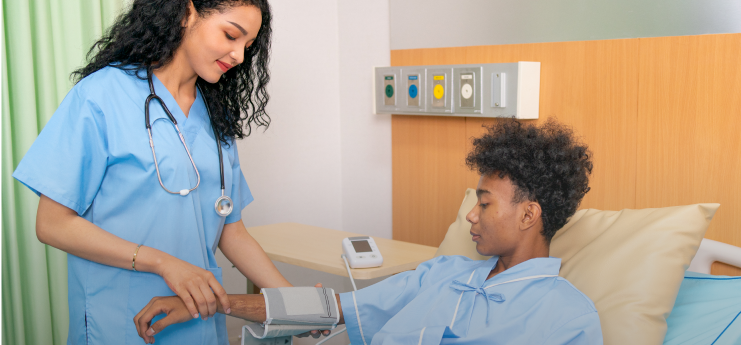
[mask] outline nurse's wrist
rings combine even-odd
[[[165,263],[169,255],[163,252],[153,248],[142,245],[139,249],[136,259],[136,270],[146,272],[162,275],[162,268],[166,265]]]

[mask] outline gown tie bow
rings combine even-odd
[[[452,289],[463,292],[473,291],[484,296],[487,304],[486,320],[487,326],[489,322],[489,308],[490,310],[489,302],[492,301],[498,302],[500,303],[505,301],[504,295],[500,293],[488,293],[484,288],[480,287],[475,287],[461,282],[455,279],[450,286]]]

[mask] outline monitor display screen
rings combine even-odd
[[[364,240],[359,240],[357,241],[351,241],[352,244],[356,253],[369,252],[373,251],[372,250],[368,241]]]

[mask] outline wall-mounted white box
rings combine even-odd
[[[518,62],[512,63],[453,65],[418,66],[375,68],[375,113],[384,114],[434,115],[478,117],[514,117],[520,119],[535,119],[539,118],[540,62]],[[388,81],[383,79],[391,73],[395,73],[395,106],[388,105],[387,90]],[[408,78],[413,75],[419,75],[418,91],[419,106],[413,101],[415,97],[411,97]]]

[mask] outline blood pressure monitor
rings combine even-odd
[[[343,251],[349,262],[349,266],[352,268],[364,268],[377,267],[383,265],[383,259],[373,239],[368,236],[360,236],[356,237],[350,237],[343,239],[342,243]]]

